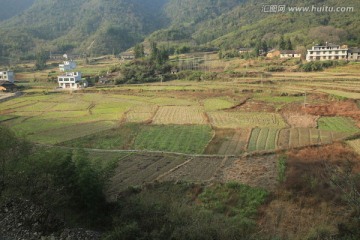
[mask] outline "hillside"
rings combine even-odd
[[[217,1],[213,0],[193,1],[186,1],[186,4],[181,4],[176,0],[172,0],[167,6],[168,16],[173,19],[173,25],[169,29],[156,32],[150,38],[155,41],[178,42],[216,47],[230,48],[244,46],[252,46],[259,40],[264,40],[271,46],[276,46],[282,34],[291,39],[295,45],[308,45],[314,42],[324,42],[329,41],[339,43],[347,43],[350,45],[360,45],[360,28],[358,24],[360,17],[356,12],[360,7],[360,2],[355,0],[345,0],[341,1],[329,0],[308,0],[304,1],[290,0],[281,2],[287,7],[285,13],[271,13],[262,11],[264,6],[277,5],[280,3],[269,0],[260,3],[254,0],[241,0]],[[289,7],[308,7],[312,8],[313,6],[320,7],[325,6],[337,8],[338,7],[353,7],[353,12],[290,12]],[[169,33],[179,29],[186,34],[186,38],[177,39],[172,37]],[[188,13],[182,15],[183,11]],[[174,14],[174,12],[179,12],[179,14]]]
[[[71,52],[92,55],[115,53],[121,52],[146,39],[164,43],[168,46],[177,45],[223,48],[245,47],[254,46],[257,41],[261,40],[266,41],[270,47],[277,47],[281,35],[291,39],[293,45],[306,47],[315,42],[323,42],[346,43],[352,46],[360,46],[360,16],[356,13],[360,7],[360,2],[356,0],[307,0],[303,1],[293,0],[284,1],[287,10],[283,13],[271,13],[263,11],[264,6],[279,4],[271,0],[267,0],[261,3],[255,0],[158,0],[154,1],[138,0],[133,1],[125,0],[112,1],[108,0],[65,0],[61,1],[49,0],[36,0],[34,4],[22,14],[0,23],[0,52],[3,57],[17,58],[22,55],[22,58],[31,57],[36,51],[43,50],[55,52]],[[353,12],[290,12],[289,7],[313,7],[311,6],[352,7]]]

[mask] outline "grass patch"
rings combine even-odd
[[[268,194],[265,190],[254,188],[237,183],[233,182],[230,182],[223,185],[219,184],[211,187],[206,188],[203,193],[199,195],[199,199],[201,202],[201,206],[207,209],[212,211],[241,219],[241,220],[252,224],[256,224],[253,218],[257,211],[258,207],[264,202]]]
[[[318,120],[318,123],[319,129],[324,130],[339,132],[355,133],[360,131],[360,130],[355,124],[353,120],[345,117],[323,117]]]

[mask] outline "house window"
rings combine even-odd
[[[69,78],[64,78],[64,81],[69,81]]]

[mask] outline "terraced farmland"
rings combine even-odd
[[[204,113],[200,107],[194,106],[163,106],[159,108],[159,109],[156,113],[153,119],[153,124],[207,124],[207,121]]]
[[[44,94],[27,95],[4,102],[0,104],[0,111],[1,115],[11,115],[15,119],[6,121],[6,125],[13,129],[17,135],[26,137],[31,140],[41,143],[59,143],[92,134],[112,128],[121,120],[125,112],[135,105],[141,105],[141,102],[125,98],[118,95],[86,94],[76,94],[56,93],[58,94],[42,95]]]
[[[129,153],[131,154],[118,153],[118,165],[112,178],[109,184],[107,195],[110,200],[114,200],[118,194],[130,187],[139,186],[156,181],[162,182],[165,181],[210,182],[223,182],[236,181],[253,186],[274,188],[276,185],[277,167],[277,155],[271,155],[264,157],[232,158],[224,157],[195,157],[170,154],[154,154]],[[117,156],[112,153],[108,153],[114,155],[113,158]]]
[[[283,119],[282,119],[281,115],[275,113],[243,112],[229,112],[221,111],[219,112],[212,112],[208,113],[210,120],[212,125],[218,128],[254,128],[258,127],[265,128],[283,128],[287,126]]]

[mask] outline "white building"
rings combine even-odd
[[[301,54],[296,52],[297,51],[291,50],[284,50],[280,51],[280,58],[284,59],[287,58],[301,58]]]
[[[0,71],[0,80],[8,81],[12,83],[14,83],[15,79],[15,76],[13,71]]]
[[[87,83],[86,81],[82,81],[82,77],[80,72],[66,72],[62,75],[57,77],[59,78],[58,79],[59,87],[63,89],[72,89],[74,90],[79,89],[86,88],[88,84]]]
[[[327,44],[324,46],[313,46],[312,49],[307,51],[306,60],[309,61],[315,61],[334,60],[347,60],[348,56],[348,50],[349,50],[347,46],[343,46],[331,44]]]
[[[65,72],[70,71],[76,68],[76,63],[72,61],[64,61],[64,63],[63,64],[59,64],[59,68],[61,72]]]

